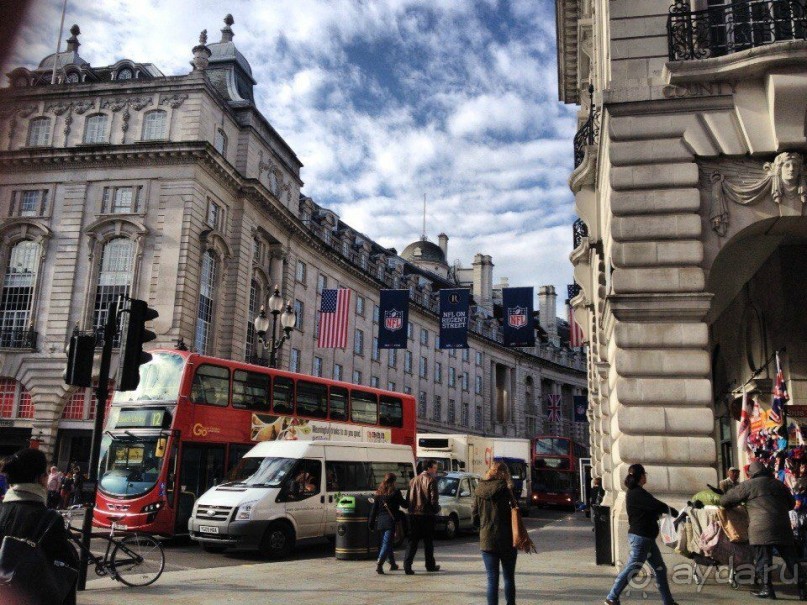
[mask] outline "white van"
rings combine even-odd
[[[206,551],[222,551],[226,548],[256,549],[266,556],[280,558],[287,556],[298,539],[332,536],[336,534],[336,504],[339,494],[372,494],[387,472],[394,472],[398,477],[398,488],[405,490],[414,474],[414,458],[411,446],[354,442],[320,441],[268,441],[259,443],[248,452],[235,468],[229,481],[207,490],[195,503],[188,525],[191,538],[201,543]]]

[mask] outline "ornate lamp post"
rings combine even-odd
[[[286,303],[285,305],[278,286],[275,286],[274,292],[268,302],[269,310],[272,315],[272,329],[271,340],[267,341],[267,334],[269,327],[269,322],[265,308],[261,306],[260,313],[254,320],[254,326],[261,346],[263,350],[268,348],[270,353],[269,366],[273,368],[277,368],[277,352],[290,335],[296,323],[296,315],[290,303]],[[277,327],[279,317],[283,333],[281,337],[277,339]]]

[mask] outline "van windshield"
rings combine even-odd
[[[228,485],[246,485],[252,487],[278,487],[290,472],[297,460],[292,458],[260,457],[243,457],[230,473]]]

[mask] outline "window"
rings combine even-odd
[[[426,357],[420,356],[419,374],[420,378],[427,378],[428,374],[427,369],[428,365],[428,361]]]
[[[462,390],[464,391],[468,391],[469,389],[469,376],[468,372],[463,372],[462,375]]]
[[[353,373],[352,378],[352,382],[355,384],[361,384],[362,380],[362,372],[358,370],[354,370]]]
[[[212,228],[221,231],[223,230],[223,214],[222,207],[214,201],[209,200],[206,222]]]
[[[328,491],[337,492],[347,492],[370,491],[375,489],[380,481],[375,481],[372,471],[372,463],[368,462],[344,461],[326,461],[326,482]]]
[[[483,421],[482,411],[482,407],[478,405],[475,410],[475,428],[478,430],[484,430]]]
[[[439,361],[435,361],[434,380],[437,384],[442,382],[442,365]]]
[[[32,345],[27,338],[31,323],[34,291],[39,265],[41,246],[37,243],[30,241],[19,241],[11,250],[3,282],[2,296],[0,300],[0,347],[27,348]]]
[[[422,391],[419,393],[418,404],[418,417],[424,419],[426,418],[427,414],[427,396],[426,392]]]
[[[317,278],[317,294],[321,295],[324,289],[327,289],[327,278],[324,274],[319,274]]]
[[[315,320],[314,335],[313,333],[314,339],[318,339],[320,326],[321,312],[320,310],[316,310],[315,313]]]
[[[30,121],[27,142],[27,146],[32,147],[44,146],[48,145],[50,137],[50,119],[45,117],[37,118]]]
[[[333,371],[333,379],[339,381],[343,380],[343,369],[342,365],[338,364],[334,364]]]
[[[142,137],[142,141],[159,140],[164,140],[166,137],[166,131],[167,115],[165,111],[158,110],[148,112],[144,115]]]
[[[470,350],[466,348],[467,349],[462,349],[462,361],[464,362],[468,362],[470,357]]]
[[[365,312],[365,298],[357,294],[356,303],[356,314],[363,317]]]
[[[314,356],[312,364],[312,375],[319,377],[323,376],[322,375],[322,367],[323,361],[321,357]]]
[[[290,371],[298,373],[300,372],[301,366],[300,350],[292,347],[291,351],[290,366]]]
[[[450,358],[456,358],[456,349],[449,349],[448,353]]]
[[[377,424],[378,420],[378,402],[375,394],[361,391],[351,391],[351,421],[369,424]]]
[[[363,355],[363,335],[364,335],[363,331],[359,329],[354,329],[354,354],[359,355]]]
[[[268,411],[270,398],[270,379],[268,375],[240,370],[236,370],[233,374],[232,399],[232,404],[234,408],[241,408],[262,411]]]
[[[411,351],[407,350],[404,353],[405,357],[404,358],[404,369],[405,373],[411,374],[412,372],[413,355]]]
[[[246,352],[247,362],[251,357],[256,355],[255,340],[256,335],[254,327],[254,318],[259,314],[258,303],[258,299],[260,287],[259,283],[253,279],[250,284],[249,303],[247,321],[246,344]]]
[[[396,383],[392,381],[388,381],[387,386],[387,390],[391,391],[395,391],[396,389]]]
[[[469,404],[464,402],[461,405],[461,418],[460,422],[462,427],[468,427],[469,421]]]
[[[196,352],[204,354],[210,352],[212,341],[212,329],[214,313],[215,291],[215,284],[217,276],[217,262],[214,254],[210,249],[203,254],[200,281],[200,290],[194,346]]]
[[[477,350],[475,354],[476,360],[476,364],[477,366],[481,366],[482,364],[482,352],[478,351]]]
[[[411,394],[412,392],[412,388],[409,386],[405,386],[404,389],[404,393],[407,394]]]
[[[329,416],[331,420],[346,420],[348,417],[347,408],[348,410],[348,390],[341,387],[330,387],[330,409]]]
[[[10,216],[30,217],[41,216],[45,214],[47,204],[48,190],[25,190],[23,191],[16,191],[12,193],[12,197],[10,209]]]
[[[303,331],[304,317],[304,303],[297,299],[295,299],[293,307],[295,314],[296,314],[294,327],[298,330]]]
[[[214,136],[214,147],[221,155],[225,155],[227,150],[227,137],[221,129],[217,129]]]
[[[483,386],[482,376],[477,375],[475,378],[475,393],[478,394],[482,394]]]
[[[380,354],[378,346],[378,338],[374,336],[373,340],[373,344],[372,353],[371,357],[373,361],[379,361],[380,357]]]
[[[421,330],[420,339],[420,343],[423,345],[428,345],[429,339],[429,333],[427,329],[423,328]]]
[[[407,323],[407,338],[410,340],[414,339],[413,338],[413,331],[414,331],[412,323]]]
[[[380,398],[380,424],[383,426],[399,428],[403,426],[403,405],[401,399],[383,394]],[[389,383],[393,386],[388,390],[394,391],[395,387],[394,383]]]
[[[86,144],[90,144],[107,143],[106,133],[108,117],[104,114],[97,114],[86,117],[84,138],[83,142]]]
[[[435,335],[434,344],[435,351],[440,349],[440,339],[439,335]]]
[[[125,187],[105,187],[103,191],[101,212],[104,214],[118,214],[135,213],[140,211],[140,199],[142,191],[142,186],[127,186]]]
[[[379,321],[380,309],[378,305],[374,305],[373,312],[373,322],[375,323],[379,323]]]
[[[456,385],[456,369],[452,367],[449,367],[448,382],[448,386],[451,387],[455,387]]]
[[[325,418],[327,415],[327,408],[328,390],[326,385],[301,380],[297,380],[297,386],[296,401],[298,414],[318,418]]]
[[[296,281],[305,284],[306,280],[306,276],[307,268],[306,264],[302,261],[297,261],[295,277]]]
[[[376,376],[371,376],[370,385],[371,386],[375,388],[379,388],[380,387],[379,378]]]
[[[199,365],[194,377],[191,393],[191,402],[197,404],[207,404],[221,406],[227,406],[229,398],[229,382],[230,374],[228,369],[223,367],[207,364]]]
[[[393,349],[388,349],[388,367],[393,368],[397,368],[397,350]]]
[[[435,422],[441,422],[442,418],[441,417],[441,397],[435,394],[433,404],[433,411],[432,420]]]
[[[133,73],[131,69],[127,68],[124,68],[118,71],[116,79],[119,80],[128,80],[133,78]]]
[[[277,414],[289,414],[293,413],[293,401],[292,397],[294,385],[292,379],[278,376],[274,378],[272,392],[272,411]]]
[[[119,296],[129,296],[133,275],[133,269],[135,245],[132,240],[125,238],[117,238],[111,240],[104,245],[101,257],[101,263],[98,277],[94,311],[93,326],[97,329],[103,329],[106,323],[109,304],[117,301]]]
[[[453,426],[456,422],[455,413],[455,400],[449,398],[447,409],[447,423]]]

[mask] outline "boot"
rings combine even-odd
[[[776,600],[777,598],[772,586],[764,586],[760,591],[756,592],[751,592],[752,596],[762,599],[767,599]]]
[[[377,561],[376,571],[378,574],[383,575],[384,575],[383,564],[383,562],[379,561],[378,563]]]
[[[395,571],[400,569],[396,562],[394,558],[390,558],[390,571]]]

